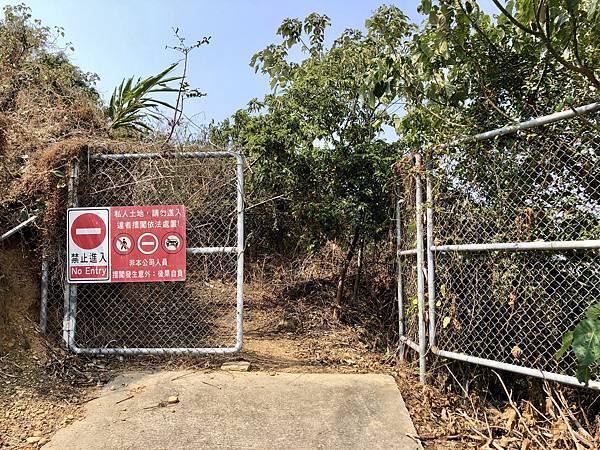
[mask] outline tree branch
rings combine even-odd
[[[596,77],[591,69],[587,67],[575,64],[565,59],[557,50],[553,45],[549,37],[545,33],[531,29],[519,21],[503,7],[499,0],[491,0],[505,16],[517,27],[526,33],[536,37],[542,41],[548,50],[561,65],[570,70],[582,75],[590,81],[595,87],[600,88],[600,82]]]
[[[577,35],[577,21],[573,14],[571,12],[570,15],[572,27],[572,37],[574,50],[574,54],[577,61],[580,66],[584,66],[584,64],[581,59],[579,51],[579,47]]]
[[[461,0],[459,0],[458,3],[461,9],[465,15],[469,20],[475,29],[484,39],[497,54],[499,50],[495,45],[488,37],[479,26],[474,19],[472,19],[470,15],[463,6]]]

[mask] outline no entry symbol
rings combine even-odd
[[[78,216],[73,222],[70,230],[72,239],[75,244],[82,249],[87,250],[91,250],[100,246],[106,237],[107,230],[106,225],[99,215],[92,213],[85,213]]]
[[[158,238],[152,233],[148,232],[141,235],[138,239],[138,248],[141,253],[148,255],[152,254],[158,249],[159,243]]]
[[[110,280],[110,256],[109,241],[110,237],[109,220],[109,208],[70,208],[67,212],[67,279],[69,283],[105,282]]]

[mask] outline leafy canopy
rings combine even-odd
[[[572,347],[578,362],[577,379],[585,384],[591,379],[591,371],[590,366],[600,363],[600,303],[595,303],[586,311],[586,318],[579,323],[573,330],[565,334],[562,345],[554,357],[558,360],[561,359],[568,349]]]
[[[381,7],[367,23],[370,33],[380,33],[385,58],[373,57],[365,88],[384,101],[403,100],[406,104],[404,115],[388,118],[407,145],[436,145],[466,135],[562,109],[575,103],[582,104],[598,100],[600,60],[600,24],[597,0],[512,0],[505,2],[494,0],[499,13],[490,17],[472,0],[421,0],[419,11],[427,18],[420,28],[408,37],[397,32],[391,17],[393,7]]]
[[[370,61],[380,53],[378,39],[354,30],[347,30],[327,48],[325,44],[326,29],[330,22],[327,16],[312,13],[303,20],[285,19],[277,32],[281,39],[280,43],[270,45],[252,57],[251,66],[269,77],[273,92],[261,99],[251,101],[248,110],[240,111],[229,121],[213,130],[213,136],[231,141],[255,161],[252,166],[251,192],[260,192],[262,198],[278,197],[278,206],[268,202],[263,209],[276,208],[271,214],[278,214],[279,220],[274,222],[278,232],[298,236],[311,248],[330,240],[348,242],[356,234],[372,238],[387,230],[388,190],[396,151],[394,146],[379,139],[378,134],[387,107],[373,97],[365,96],[364,75]],[[286,212],[287,224],[281,224],[281,209]],[[302,54],[300,60],[291,55]]]

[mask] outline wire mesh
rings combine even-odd
[[[417,344],[419,340],[418,331],[418,314],[417,279],[417,273],[416,256],[413,254],[402,256],[403,298],[405,337]]]
[[[600,238],[600,156],[598,152],[598,114],[583,119],[576,119],[451,149],[440,159],[434,172],[435,188],[433,207],[435,219],[434,245],[510,242],[591,240]],[[515,253],[497,251],[436,253],[435,268],[438,318],[436,328],[437,344],[440,349],[570,376],[575,376],[576,362],[572,351],[558,362],[553,357],[561,344],[563,335],[584,317],[585,310],[600,298],[600,253],[596,250],[552,250]]]
[[[434,175],[436,179],[435,211],[436,223],[435,237],[437,245],[448,244],[514,242],[542,240],[549,241],[590,239],[598,236],[600,212],[600,156],[598,152],[599,137],[597,133],[598,119],[597,115],[576,126],[575,120],[544,127],[450,149],[440,160]]]
[[[404,318],[404,336],[416,344],[418,341],[418,313],[417,274],[416,253],[403,254],[399,255],[401,268],[402,290],[402,303]],[[399,252],[415,250],[417,237],[416,230],[416,216],[415,181],[414,177],[412,173],[407,173],[403,178],[397,193],[398,201],[398,207],[400,211],[398,227],[399,227],[400,241]]]
[[[75,346],[82,348],[155,348],[160,349],[231,348],[236,345],[236,301],[238,253],[187,254],[187,278],[185,282],[79,284],[76,289]],[[185,204],[187,217],[186,234],[187,247],[236,247],[238,234],[237,221],[237,204],[238,184],[235,159],[228,157],[177,157],[100,159],[92,156],[87,163],[81,163],[78,184],[78,206],[85,207],[174,204]],[[62,311],[60,307],[64,293],[64,261],[57,261],[51,271],[49,312],[51,324]],[[62,243],[60,254],[64,254],[64,243]]]
[[[440,349],[565,375],[575,375],[576,363],[571,352],[557,362],[553,357],[561,345],[563,335],[574,327],[590,304],[600,298],[600,259],[597,253],[581,251],[533,252],[514,253],[492,252],[468,253],[439,253],[436,263],[438,307],[437,342]]]

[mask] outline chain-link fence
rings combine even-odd
[[[600,203],[599,103],[575,111],[548,116],[514,126],[485,133],[445,146],[435,159],[426,162],[427,171],[418,163],[411,177],[427,187],[425,199],[420,199],[418,189],[404,194],[404,202],[413,195],[417,204],[401,211],[399,223],[400,242],[399,255],[421,251],[415,242],[423,243],[422,263],[401,271],[399,301],[405,316],[402,342],[418,351],[423,361],[427,352],[441,356],[578,385],[575,376],[577,364],[571,351],[558,361],[553,357],[562,344],[562,337],[584,317],[585,310],[600,299]],[[424,230],[414,238],[404,239],[406,227]],[[422,334],[413,346],[419,323],[428,329],[428,340]],[[591,380],[590,387],[600,388],[600,381]],[[425,274],[421,281],[415,274]]]
[[[240,155],[230,152],[197,152],[164,154],[118,154],[92,155],[74,168],[70,181],[70,206],[86,207],[183,204],[186,209],[187,277],[185,282],[93,283],[65,284],[65,260],[61,258],[50,263],[47,294],[50,324],[56,323],[59,315],[63,314],[63,337],[74,351],[84,353],[140,354],[229,352],[239,350],[242,342],[243,236],[243,163]],[[58,239],[59,246],[57,254],[65,256],[64,239]]]

